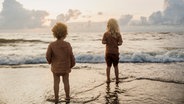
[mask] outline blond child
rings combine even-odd
[[[47,49],[46,56],[47,61],[50,65],[51,63],[51,70],[53,74],[54,84],[55,104],[56,103],[58,103],[59,95],[59,90],[60,76],[62,76],[62,80],[64,84],[64,88],[66,97],[66,100],[69,101],[70,99],[70,94],[69,96],[70,91],[69,78],[69,73],[71,72],[71,68],[75,65],[75,59],[72,50],[72,48],[69,42],[64,41],[67,35],[67,26],[65,24],[58,22],[60,23],[56,23],[56,24],[52,29],[53,35],[56,39],[55,41],[50,43]]]
[[[118,46],[122,45],[123,41],[119,30],[119,26],[116,20],[112,18],[111,20],[110,18],[107,24],[107,31],[104,33],[102,41],[102,44],[106,44],[105,58],[107,66],[106,70],[107,80],[107,81],[105,82],[110,83],[110,69],[113,63],[113,66],[115,70],[114,70],[116,78],[116,84],[120,83],[119,82],[119,71],[118,67],[119,59],[119,50]]]

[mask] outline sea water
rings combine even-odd
[[[184,62],[184,33],[158,32],[131,32],[127,33],[121,33],[123,40],[123,45],[119,47],[120,57],[120,63],[159,63],[180,62]],[[6,65],[29,64],[35,64],[46,63],[45,54],[49,43],[55,40],[52,34],[48,33],[0,33],[0,65]],[[73,50],[77,63],[103,63],[106,61],[104,60],[105,46],[101,42],[103,36],[103,32],[77,32],[73,33],[69,33],[65,40],[69,42],[73,48]]]
[[[184,95],[183,91],[184,85],[184,33],[158,32],[134,32],[122,33],[123,45],[119,47],[120,56],[119,73],[119,78],[120,82],[118,87],[115,86],[114,74],[112,70],[111,74],[112,82],[110,86],[106,86],[105,79],[106,81],[106,75],[105,70],[106,66],[104,58],[105,46],[101,42],[103,36],[103,32],[84,33],[77,32],[73,33],[69,33],[65,40],[71,43],[77,64],[73,69],[74,69],[70,75],[71,93],[72,98],[71,103],[75,102],[80,104],[86,102],[103,104],[101,103],[124,104],[177,104],[184,104]],[[53,81],[51,73],[48,69],[51,67],[46,64],[45,54],[49,43],[56,40],[51,34],[47,33],[0,33],[0,90],[0,104],[13,104],[11,103],[19,104],[51,104],[46,99],[54,98],[54,94],[52,86]],[[61,87],[60,98],[64,98],[64,92],[63,87]]]

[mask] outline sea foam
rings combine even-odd
[[[170,50],[172,51],[160,52],[142,52],[126,53],[122,53],[118,56],[120,57],[119,62],[122,63],[162,63],[179,62],[184,62],[184,50]],[[46,59],[44,54],[33,56],[29,55],[21,56],[23,55],[18,55],[12,54],[14,55],[1,55],[0,58],[0,65],[9,65],[26,64],[36,64],[47,63]],[[105,54],[75,54],[75,58],[77,63],[103,63],[105,62],[104,55]]]

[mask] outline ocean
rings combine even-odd
[[[123,45],[119,47],[120,55],[120,63],[165,63],[180,62],[184,62],[184,33],[160,32],[129,32],[125,33],[121,33],[123,38]],[[49,43],[55,40],[51,34],[31,33],[0,33],[0,65],[10,65],[33,64],[37,64],[46,63],[45,54]],[[73,33],[69,33],[65,40],[71,43],[76,60],[77,63],[105,63],[104,57],[105,45],[102,44],[101,41],[103,33],[99,32],[77,32]]]
[[[120,83],[116,86],[115,81],[115,76],[112,67],[111,76],[111,83],[106,85],[106,66],[104,58],[105,46],[101,42],[103,34],[102,32],[76,32],[74,33],[69,33],[65,40],[71,43],[76,60],[76,64],[71,73],[70,74],[70,88],[71,104],[145,104],[184,104],[184,33],[176,32],[125,32],[121,33],[123,38],[123,45],[119,47],[120,54],[119,73],[119,79]],[[53,77],[50,69],[50,65],[48,65],[45,58],[45,54],[49,43],[55,40],[51,33],[33,33],[0,33],[0,104],[53,104],[54,99],[53,82]],[[60,85],[59,98],[61,103],[64,102],[65,94],[62,82]]]

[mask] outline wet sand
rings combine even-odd
[[[117,86],[114,81],[114,73],[112,68],[111,75],[112,81],[109,85],[105,83],[106,79],[105,68],[105,64],[77,64],[72,71],[70,75],[71,98],[71,104],[81,104],[85,103],[94,104],[184,104],[184,63],[172,63],[168,64],[148,63],[124,63],[119,65],[120,73],[120,82]],[[0,104],[53,104],[52,100],[54,99],[53,87],[53,80],[49,65],[43,64],[37,65],[27,65],[5,66],[0,65]],[[60,103],[63,103],[64,96],[63,83],[60,83]]]

